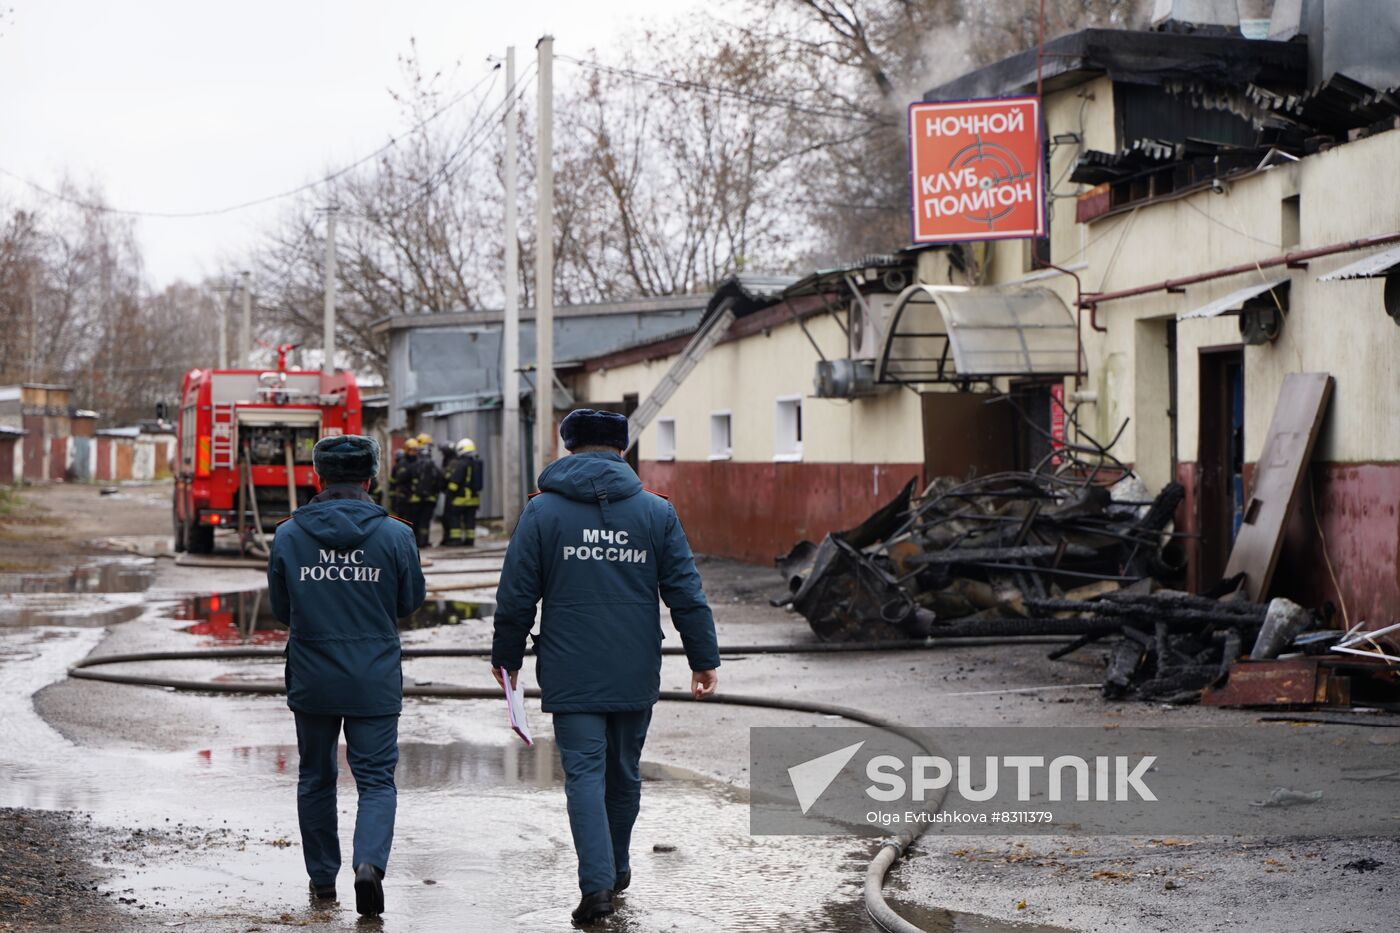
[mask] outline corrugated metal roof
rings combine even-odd
[[[710,296],[706,294],[661,296],[606,302],[555,305],[555,319],[602,317],[695,309],[704,307]],[[500,325],[504,319],[504,312],[499,309],[395,315],[375,320],[371,325],[375,333],[405,329]],[[533,306],[520,309],[521,323],[533,322],[536,310]]]
[[[1048,40],[1040,54],[1033,48],[968,73],[924,93],[924,101],[950,101],[1014,95],[1032,90],[1041,76],[1047,92],[1077,83],[1094,74],[1106,74],[1112,79],[1137,83],[1158,84],[1184,80],[1242,87],[1250,83],[1276,87],[1302,86],[1306,81],[1308,48],[1304,44],[1233,37],[1195,35],[1129,30],[1089,29]]]
[[[1400,245],[1370,255],[1360,260],[1342,267],[1330,273],[1318,277],[1316,281],[1323,282],[1378,277],[1383,277],[1400,268]]]
[[[895,254],[874,254],[866,256],[857,261],[837,266],[817,270],[802,277],[784,290],[783,297],[790,298],[804,295],[843,292],[847,289],[845,278],[850,275],[858,275],[864,278],[878,277],[883,271],[908,269],[911,275],[917,260],[916,253],[911,251]],[[929,245],[946,247],[946,243]]]
[[[729,277],[721,282],[709,299],[702,321],[714,315],[724,302],[729,302],[737,318],[777,303],[782,299],[783,292],[799,280],[798,276],[767,274],[742,274]]]
[[[1237,311],[1248,300],[1288,282],[1288,276],[1283,276],[1260,283],[1253,284],[1230,293],[1216,300],[1187,312],[1177,315],[1177,321],[1191,319],[1216,317],[1231,311]]]
[[[1300,93],[1281,92],[1251,84],[1247,90],[1248,99],[1262,111],[1312,130],[1321,130],[1336,136],[1344,135],[1348,130],[1357,129],[1400,116],[1400,88],[1377,89],[1339,73]]]

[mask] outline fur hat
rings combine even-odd
[[[625,450],[628,446],[628,421],[624,416],[613,412],[584,409],[572,411],[561,423],[560,434],[567,450],[573,451],[581,447],[600,446],[615,450]]]
[[[355,435],[326,436],[318,441],[313,450],[313,464],[316,472],[325,484],[365,482],[378,473],[380,462],[380,452],[378,442],[372,437]]]

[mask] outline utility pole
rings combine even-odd
[[[517,131],[515,105],[515,49],[512,45],[506,50],[505,167],[505,194],[504,211],[505,233],[505,260],[502,393],[503,401],[502,444],[502,516],[507,533],[513,533],[521,508],[521,425],[519,403],[519,315],[517,181]]]
[[[251,348],[252,344],[251,331],[251,272],[246,270],[241,273],[242,284],[241,305],[241,316],[238,355],[238,367],[247,369],[251,367]]]
[[[537,167],[538,187],[536,237],[536,316],[535,429],[535,470],[542,471],[552,459],[556,448],[553,424],[554,409],[553,312],[553,199],[552,84],[553,36],[545,35],[537,42],[539,94],[538,160]]]
[[[228,368],[228,336],[227,332],[228,306],[231,295],[217,304],[218,326],[217,357],[217,367],[222,370]]]
[[[29,283],[29,309],[28,344],[27,381],[36,382],[37,333],[39,316],[37,307],[38,301],[38,289],[33,267],[31,266],[28,275]]]
[[[332,203],[326,209],[326,233],[324,283],[323,347],[324,351],[323,375],[332,377],[336,372],[335,360],[336,352],[336,288],[337,284],[336,217],[339,205]]]

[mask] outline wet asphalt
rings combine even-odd
[[[282,643],[261,591],[261,571],[221,558],[187,567],[161,556],[80,557],[56,572],[0,574],[0,805],[90,814],[103,888],[121,929],[244,930],[262,929],[363,930],[351,907],[349,847],[355,789],[346,769],[341,774],[342,902],[329,908],[308,903],[295,818],[295,743],[291,717],[280,697],[190,694],[66,679],[67,666],[92,654]],[[886,891],[897,908],[928,931],[988,931],[1228,929],[1388,930],[1400,850],[1392,838],[1314,840],[1148,839],[1047,840],[930,838],[893,875]],[[538,744],[527,750],[509,730],[497,703],[416,699],[402,716],[399,815],[381,930],[564,930],[577,893],[557,757],[544,715],[531,703]],[[648,742],[643,807],[634,839],[634,881],[607,930],[875,930],[860,905],[861,882],[875,843],[851,837],[764,837],[747,831],[747,732],[750,725],[835,724],[802,714],[673,703],[659,705]],[[1088,653],[1052,665],[1039,649],[998,646],[907,656],[726,656],[721,689],[853,705],[914,724],[1141,724],[1249,721],[1236,712],[1103,704],[1092,689],[1102,662]],[[434,549],[428,571],[433,601],[405,628],[406,646],[485,647],[500,551],[457,555]],[[812,640],[802,620],[765,605],[778,581],[759,569],[708,560],[701,565],[725,645]],[[277,661],[200,661],[129,667],[165,676],[231,681],[279,679]],[[405,676],[419,683],[488,686],[487,665],[471,658],[408,661]],[[152,556],[167,547],[160,535],[127,535],[107,543]],[[682,659],[667,658],[662,689],[683,689],[688,676]],[[1380,864],[1366,873],[1347,869],[1359,852]]]
[[[66,667],[90,653],[280,644],[283,639],[245,569],[175,567],[173,583],[183,583],[194,572],[212,590],[191,593],[162,585],[172,570],[151,559],[98,559],[74,572],[9,579],[0,628],[0,806],[90,812],[99,828],[130,836],[104,884],[136,926],[176,924],[182,929],[225,929],[270,924],[316,929],[360,928],[351,903],[348,837],[353,824],[354,782],[343,765],[340,782],[341,828],[347,844],[341,902],[328,909],[308,902],[295,817],[296,749],[291,717],[280,697],[186,695],[151,689],[65,681]],[[566,929],[577,895],[557,751],[548,736],[547,718],[535,711],[539,741],[529,749],[510,732],[494,703],[421,701],[410,704],[401,720],[400,796],[394,855],[386,882],[385,930]],[[748,835],[746,796],[726,782],[649,765],[644,807],[635,834],[634,882],[606,929],[643,931],[709,929],[870,930],[854,905],[869,846],[832,839],[800,844]],[[484,593],[466,589],[430,603],[406,628],[406,643],[440,646],[485,642]],[[194,661],[130,667],[163,675],[216,680],[276,679],[277,662]],[[429,578],[435,583],[477,584],[496,557],[457,562],[465,572],[448,576],[452,562],[440,556]]]

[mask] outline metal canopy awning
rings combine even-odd
[[[1214,301],[1189,311],[1178,314],[1177,321],[1200,318],[1211,318],[1232,312],[1238,312],[1247,301],[1269,291],[1286,284],[1290,280],[1286,275],[1260,283],[1256,283],[1228,294]]]
[[[1384,277],[1400,269],[1400,246],[1380,251],[1332,272],[1318,277],[1317,282],[1328,282],[1363,278]]]
[[[967,382],[1001,376],[1047,375],[1060,376],[1078,373],[1079,359],[1078,329],[1066,303],[1049,288],[1009,288],[912,285],[901,293],[891,312],[890,323],[876,366],[876,381],[883,383]]]

